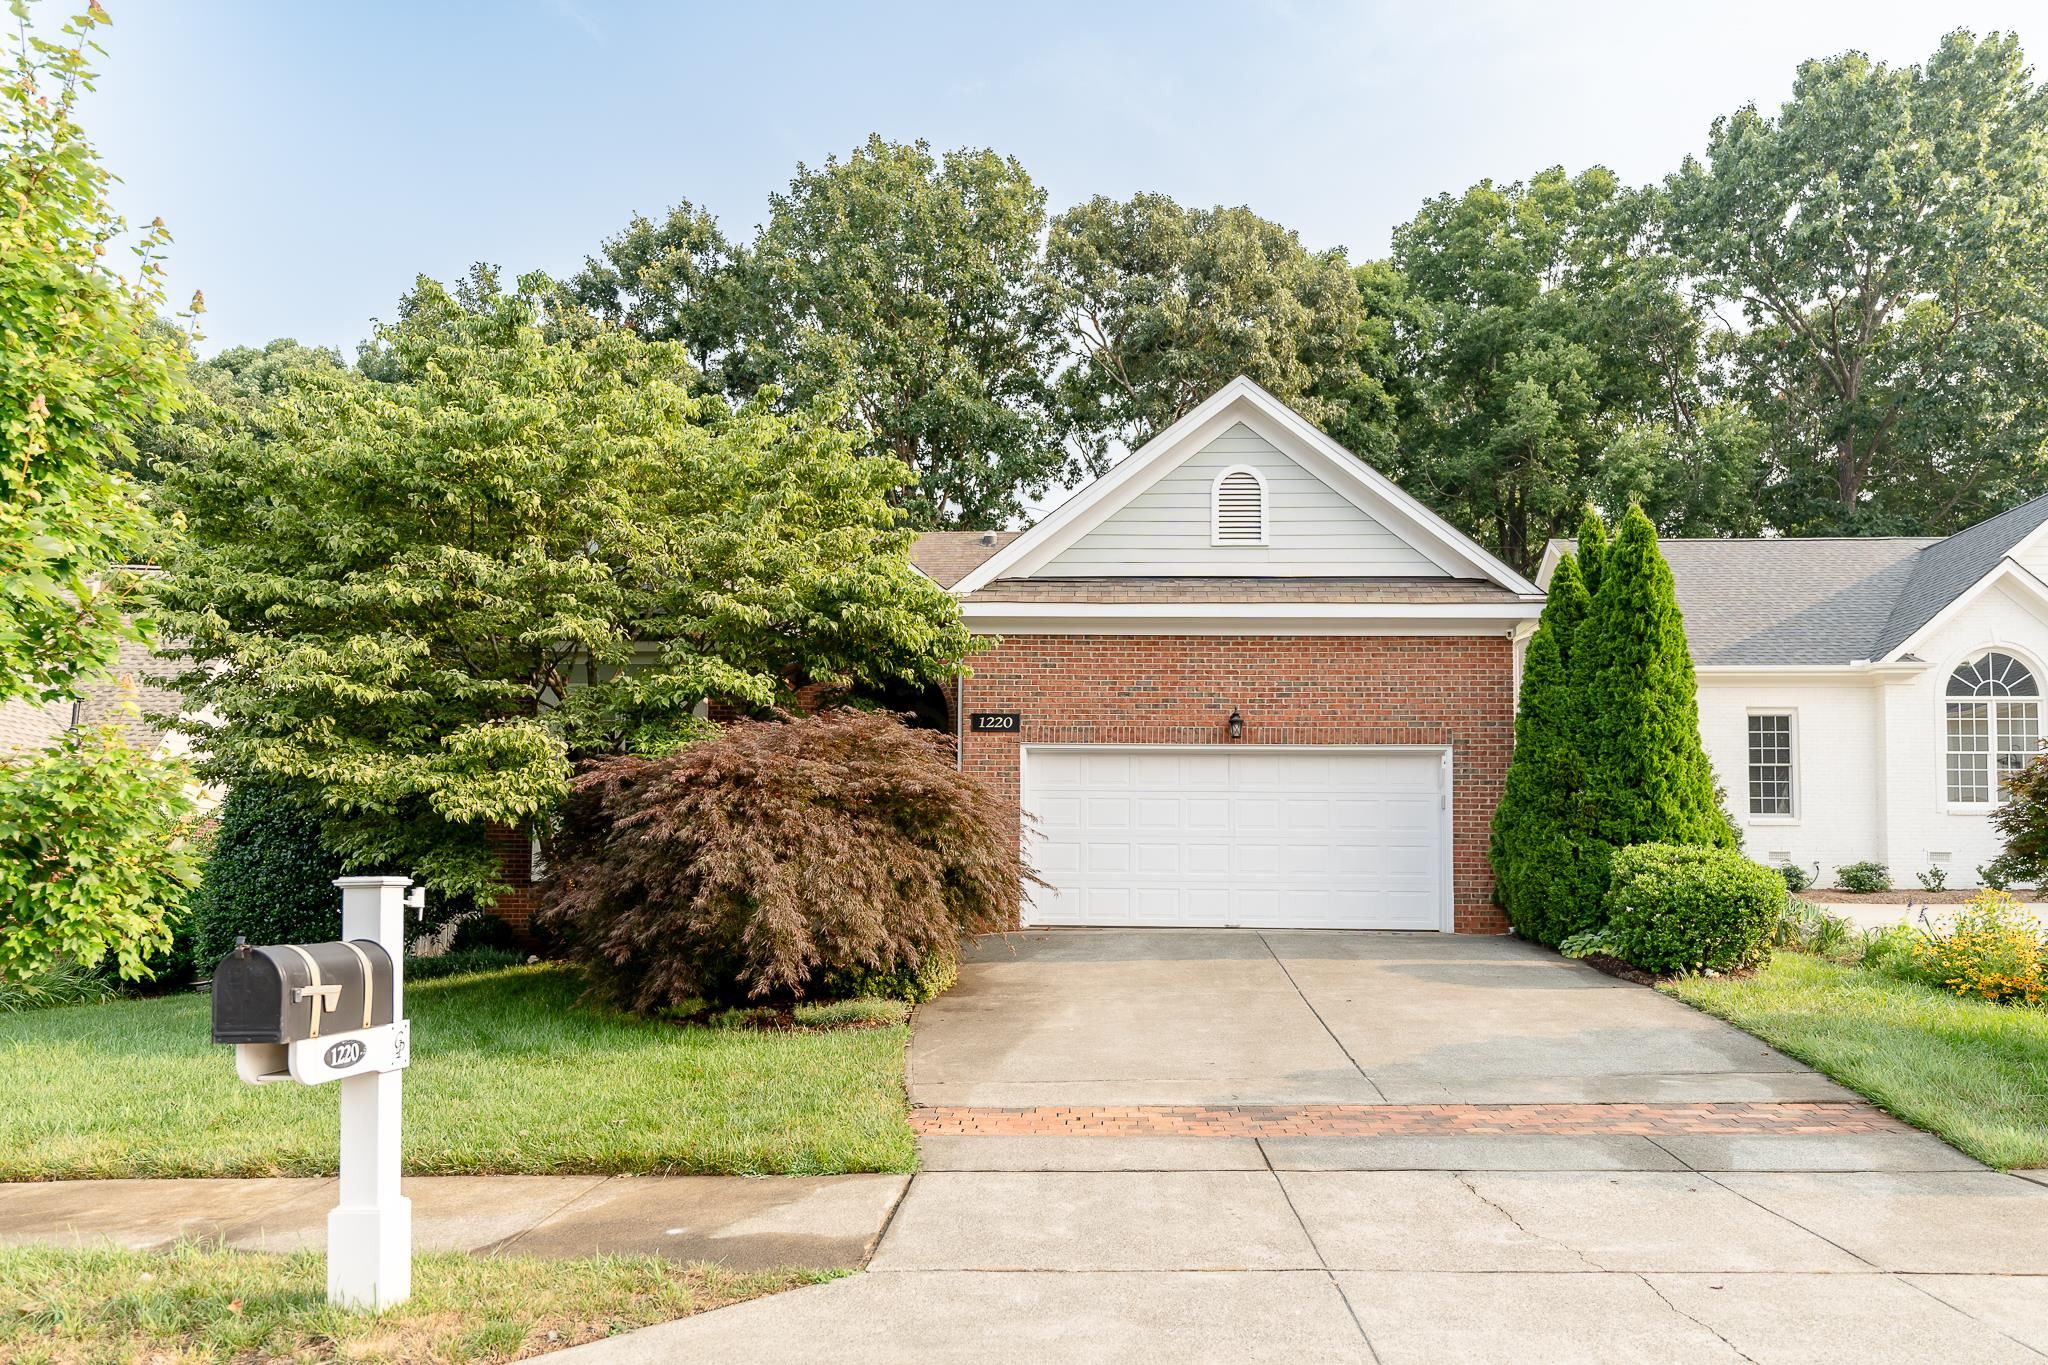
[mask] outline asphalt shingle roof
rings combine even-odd
[[[2048,496],[2038,497],[1933,544],[1919,554],[1913,574],[1899,598],[1871,657],[1881,657],[1897,648],[1971,586],[1992,570],[2021,540],[2048,521]]]
[[[1021,533],[1016,531],[933,531],[920,534],[913,543],[910,555],[913,564],[942,587],[951,588]]]
[[[1948,537],[1816,538],[1660,541],[1661,550],[1671,567],[1694,661],[1701,665],[1832,665],[1885,658],[1995,567],[2021,540],[2048,521],[2048,497],[2044,495]]]

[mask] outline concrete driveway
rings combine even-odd
[[[920,1011],[909,1064],[924,1159],[865,1274],[581,1348],[591,1361],[770,1360],[827,1342],[834,1360],[1831,1361],[2048,1359],[2048,1186],[1985,1170],[1739,1032],[1671,1000],[1510,940],[1367,934],[1068,930],[993,938],[977,946],[955,991]]]

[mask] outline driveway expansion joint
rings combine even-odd
[[[998,1137],[1055,1136],[1137,1137],[1142,1136],[1241,1138],[1501,1135],[1620,1136],[1764,1135],[1827,1136],[1914,1131],[1874,1106],[1861,1101],[1717,1101],[1684,1103],[1297,1104],[1278,1105],[1047,1105],[1024,1107],[930,1106],[913,1109],[910,1122],[919,1136]]]

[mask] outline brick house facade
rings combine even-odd
[[[959,599],[968,625],[997,643],[971,659],[948,699],[963,769],[990,783],[1018,810],[1018,837],[1048,886],[1033,893],[1025,924],[1434,929],[1497,934],[1508,927],[1493,900],[1487,838],[1512,748],[1517,646],[1540,610],[1540,591],[1247,380],[1236,380],[1025,533],[929,533],[918,540],[913,562]]]
[[[963,767],[1016,804],[1019,799],[1019,750],[1024,744],[1448,745],[1452,754],[1453,892],[1457,932],[1503,933],[1508,925],[1492,898],[1492,874],[1487,855],[1490,823],[1513,745],[1513,644],[1505,637],[1187,636],[1019,635],[976,657],[959,693],[962,712],[1018,712],[1023,719],[1016,733],[980,734],[961,727]],[[1232,742],[1226,720],[1234,708],[1244,717],[1243,737]]]

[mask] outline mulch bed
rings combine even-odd
[[[684,1016],[673,1016],[670,1021],[679,1026],[718,1026],[755,1031],[776,1032],[820,1033],[895,1027],[899,1021],[887,1019],[860,1019],[821,1025],[797,1023],[792,1006],[764,1006],[748,1008],[743,1019],[736,1022],[722,1020],[730,1011],[722,1007],[708,1007]]]
[[[1605,974],[1641,985],[1655,987],[1680,979],[1679,974],[1655,974],[1608,955],[1594,954],[1577,960]],[[1757,969],[1752,967],[1739,970],[1714,973],[1719,977],[1742,979],[1754,975]]]
[[[1895,889],[1883,892],[1857,893],[1834,888],[1813,888],[1795,894],[1801,899],[1825,904],[1864,904],[1890,906],[1927,905],[1962,905],[1980,893],[1977,889],[1949,889],[1941,891]],[[2013,894],[2024,900],[2032,899],[2035,893],[2015,889]]]

